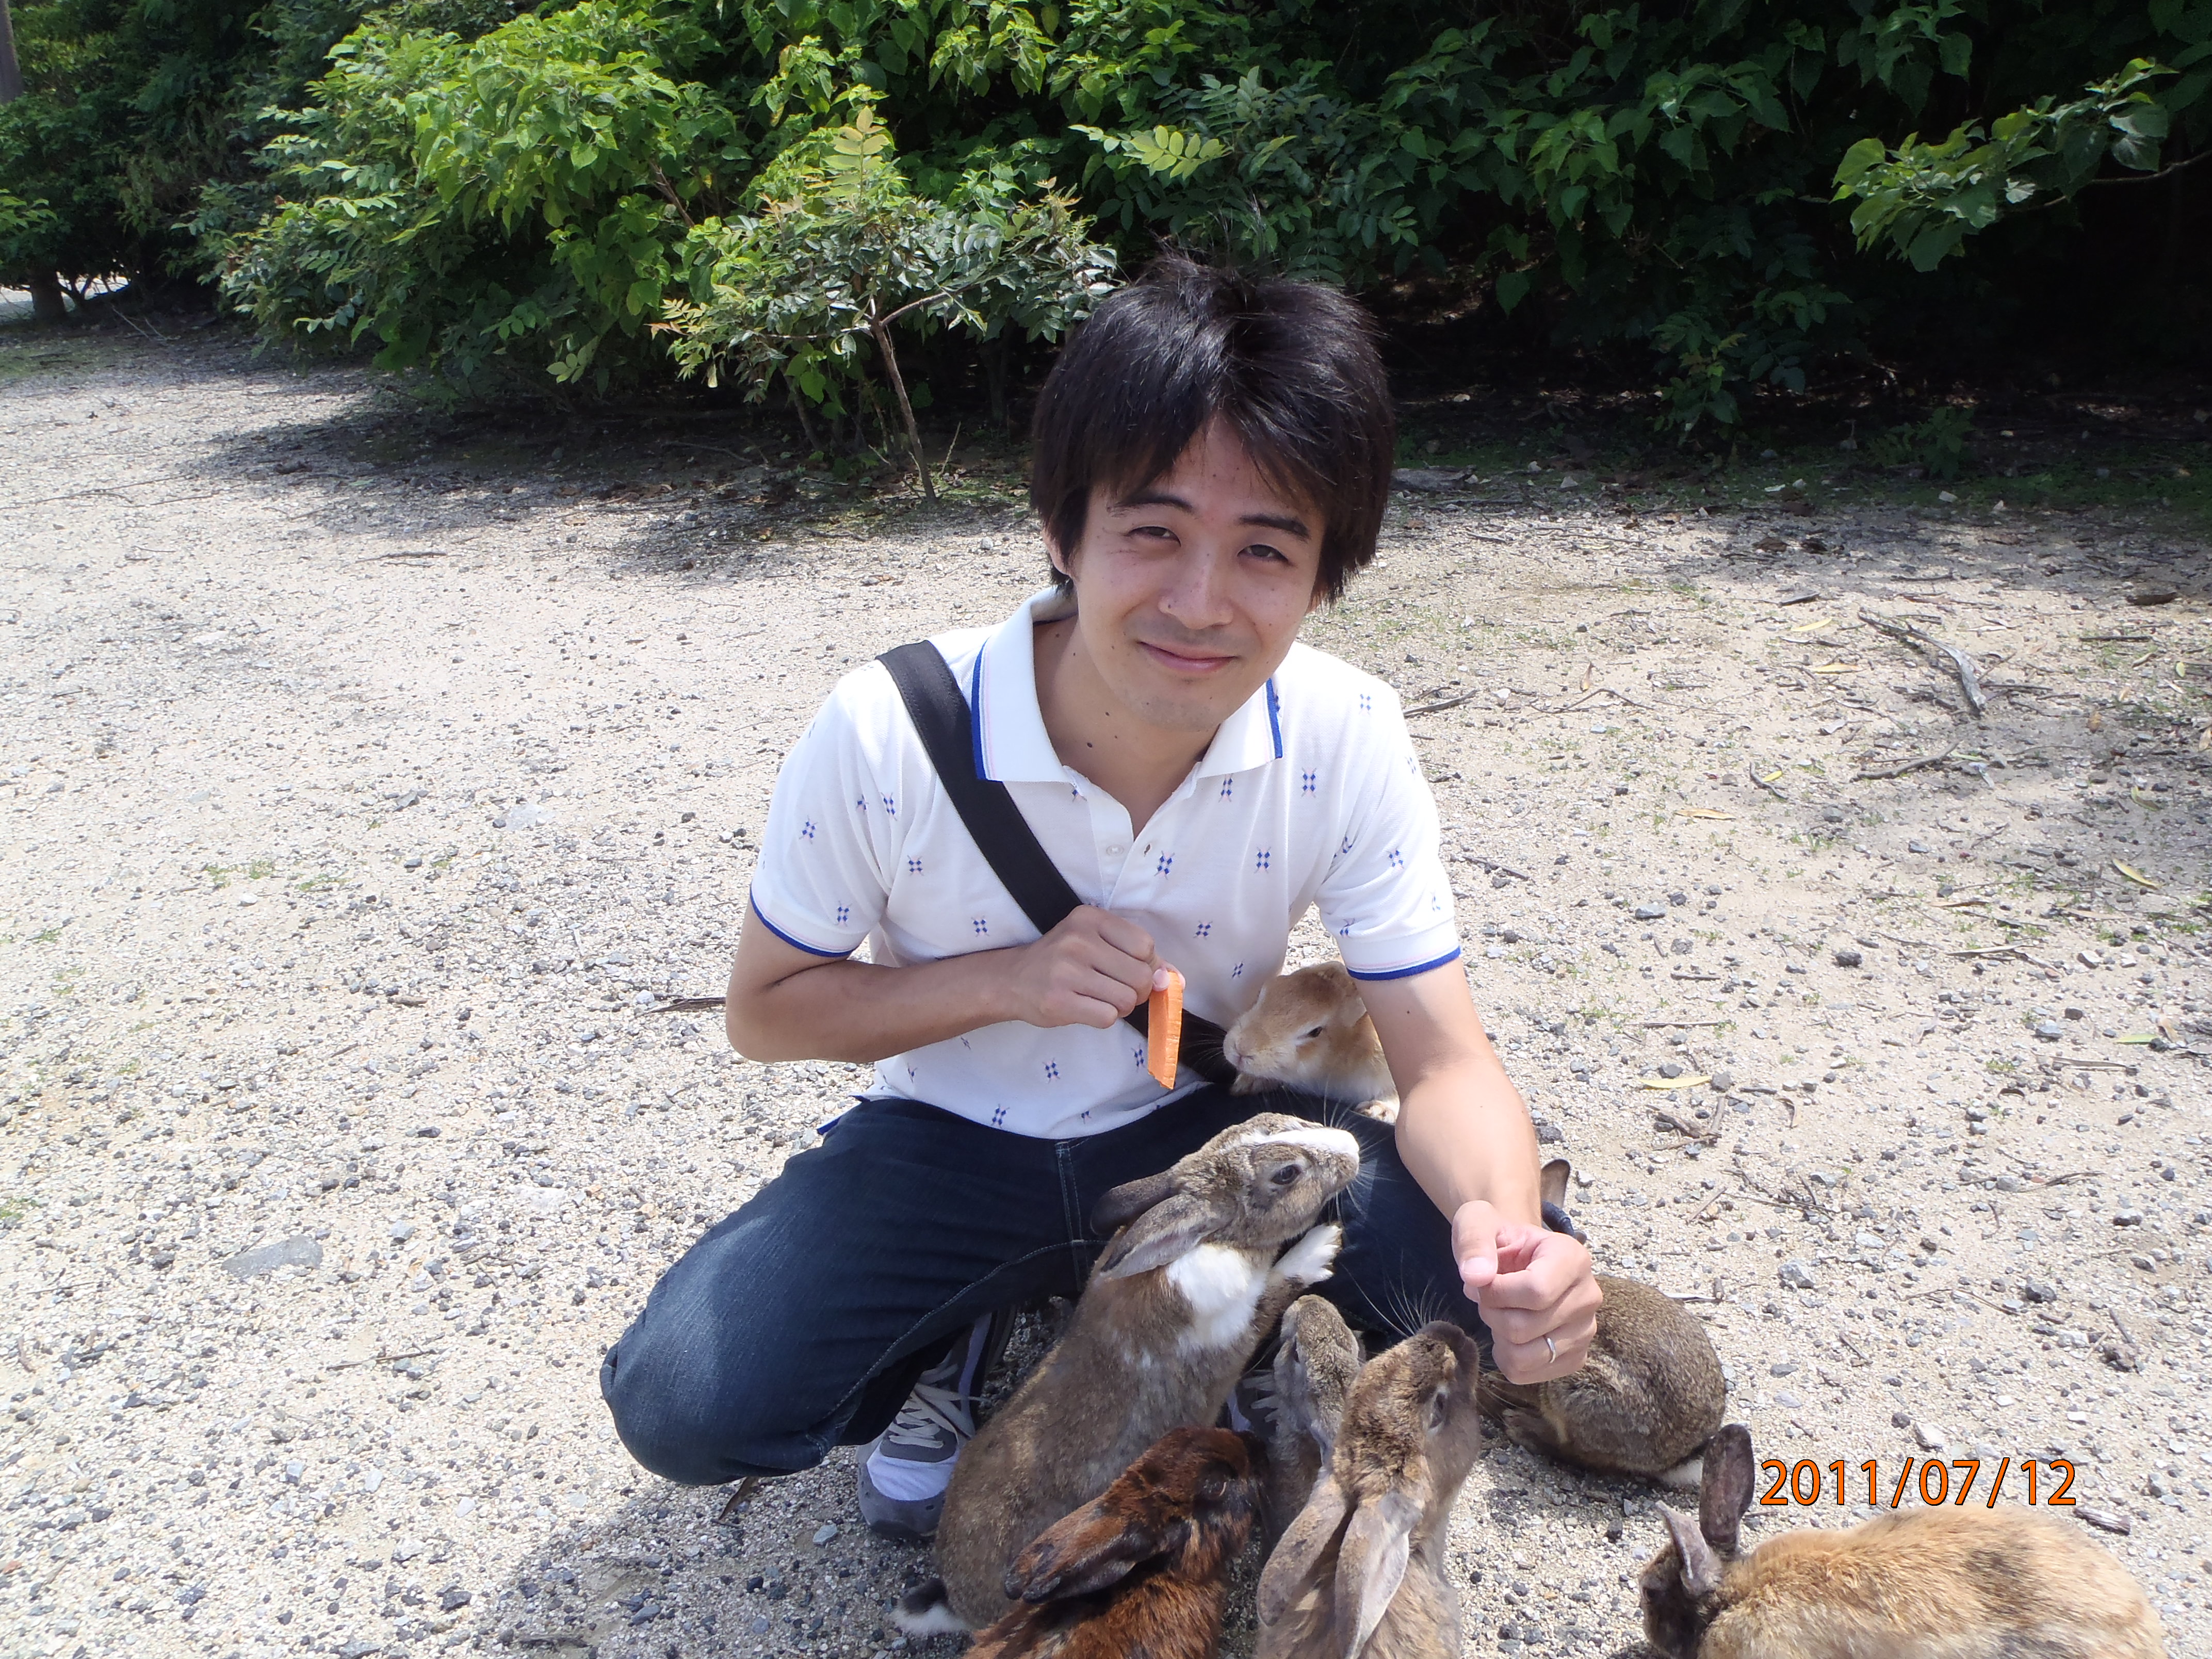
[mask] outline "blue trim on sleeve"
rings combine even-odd
[[[1362,973],[1346,969],[1354,980],[1376,981],[1395,980],[1417,975],[1446,965],[1460,958],[1462,951],[1455,946],[1449,953],[1425,963],[1395,970],[1374,973]]]
[[[975,775],[979,780],[987,780],[990,776],[986,769],[983,744],[983,720],[981,687],[983,652],[979,648],[971,675],[971,730]]]
[[[833,959],[841,959],[851,956],[851,951],[825,950],[808,944],[778,927],[762,910],[749,889],[748,902],[754,913],[775,937],[786,943],[810,954]]]
[[[1280,760],[1284,756],[1284,745],[1279,715],[1279,702],[1274,682],[1271,677],[1265,684],[1267,705],[1273,738],[1274,758]]]

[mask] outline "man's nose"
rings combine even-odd
[[[1162,611],[1186,628],[1199,629],[1220,626],[1231,620],[1233,610],[1229,603],[1224,558],[1218,550],[1206,544],[1191,544],[1175,565],[1159,597]]]

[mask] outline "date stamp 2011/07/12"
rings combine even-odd
[[[1868,1459],[1853,1469],[1841,1458],[1822,1465],[1807,1458],[1790,1464],[1778,1459],[1766,1459],[1760,1466],[1761,1477],[1772,1476],[1758,1501],[1766,1506],[1812,1505],[1820,1503],[1832,1477],[1834,1504],[1846,1505],[1857,1476],[1865,1479],[1868,1507],[1882,1507],[1884,1487],[1887,1488],[1887,1507],[1898,1510],[1912,1496],[1928,1506],[1964,1506],[1974,1494],[1984,1465],[1983,1459],[1906,1458],[1893,1483],[1881,1481],[1877,1459]],[[2027,1459],[2015,1466],[2008,1456],[1997,1464],[1982,1501],[1985,1507],[1995,1508],[2016,1469],[2015,1487],[2025,1486],[2014,1499],[2031,1505],[2073,1506],[2075,1501],[2069,1493],[2075,1481],[2075,1464],[2065,1458]]]

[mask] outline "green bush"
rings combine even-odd
[[[980,177],[1006,203],[1064,194],[1129,263],[1161,239],[1358,289],[1425,270],[1480,284],[1517,328],[1567,344],[1648,356],[1674,426],[1736,422],[1754,388],[1799,389],[1817,358],[1898,341],[1945,309],[2000,319],[2075,248],[2089,193],[2202,154],[2212,82],[2212,0],[1826,0],[1786,7],[1710,0],[1647,6],[1506,0],[1474,17],[1461,0],[594,0],[516,17],[480,33],[441,23],[419,3],[369,14],[265,153],[274,174],[221,173],[193,222],[225,263],[227,291],[272,337],[307,345],[358,341],[454,390],[670,374],[668,307],[711,303],[714,259],[698,257],[698,227],[763,216],[762,174],[790,149],[872,110],[890,133],[910,197],[951,211]]]

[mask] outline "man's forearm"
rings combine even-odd
[[[733,1048],[756,1061],[817,1059],[870,1063],[1017,1017],[1007,991],[1009,951],[992,951],[907,967],[890,967],[848,961],[823,963],[745,993],[734,973],[726,1011],[726,1027]]]
[[[1406,1166],[1448,1218],[1470,1200],[1485,1200],[1510,1220],[1540,1224],[1536,1145],[1527,1107],[1494,1055],[1470,1056],[1434,1069],[1418,1079],[1401,1100],[1395,1140]]]

